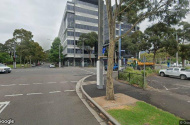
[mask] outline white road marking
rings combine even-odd
[[[18,84],[21,85],[31,85],[29,84]]]
[[[189,103],[190,103],[190,101],[186,101]]]
[[[84,69],[80,69],[87,72],[88,72],[92,74],[96,74],[95,73]]]
[[[79,82],[77,81],[70,81],[73,82]]]
[[[167,90],[168,90],[164,85],[163,87]]]
[[[51,93],[60,93],[62,91],[51,91],[53,92],[48,92]]]
[[[43,84],[41,83],[32,83],[36,85],[39,84]]]
[[[3,86],[13,86],[17,84],[11,84],[9,85],[0,85]]]
[[[1,114],[3,110],[9,105],[10,101],[6,101],[8,102],[0,102],[1,108],[0,107],[0,112]]]
[[[58,82],[48,82],[48,84],[53,84]]]
[[[62,83],[67,83],[69,81],[61,81],[63,82],[59,82]]]
[[[11,95],[5,95],[5,97],[9,97],[7,96],[11,97],[20,96],[24,94],[13,94]]]
[[[63,92],[72,92],[76,90],[74,90],[66,90]]]
[[[26,95],[37,95],[42,94],[44,93],[29,93]]]

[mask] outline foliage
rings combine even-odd
[[[137,24],[141,22],[147,18],[151,21],[156,20],[158,20],[163,23],[164,23],[168,24],[166,25],[177,24],[183,17],[184,19],[189,10],[189,0],[137,0],[129,0],[115,1],[115,8],[113,11],[111,0],[106,0],[106,4],[108,20],[109,34],[109,41],[108,64],[107,76],[106,93],[106,97],[109,101],[114,99],[114,90],[112,76],[113,73],[112,68],[114,64],[113,62],[114,58],[114,54],[115,46],[116,41],[125,36],[129,34],[134,28]],[[120,36],[119,37],[115,37],[115,23],[118,21],[126,21],[127,19],[127,22],[132,24],[132,27],[126,32]],[[149,40],[152,41],[159,41],[158,37],[154,36]]]
[[[140,51],[144,51],[150,48],[151,45],[145,41],[144,37],[145,37],[143,33],[141,31],[137,31],[135,32],[129,36],[125,36],[122,40],[122,50],[125,50],[129,52],[130,54],[135,55]]]
[[[181,44],[179,48],[181,48],[179,50],[179,54],[182,59],[182,62],[184,68],[184,61],[185,59],[190,60],[190,44],[187,45]]]
[[[177,125],[179,124],[179,120],[183,120],[181,118],[177,117],[170,113],[166,112],[151,105],[144,102],[139,101],[135,103],[137,104],[135,105],[130,106],[126,106],[126,108],[122,109],[114,109],[108,110],[108,113],[112,115],[121,125],[128,125],[126,124],[133,125],[143,125],[147,124],[158,125]]]
[[[50,54],[49,52],[50,56],[49,54],[50,61],[58,63],[59,61],[59,45],[60,47],[60,58],[63,59],[64,57],[62,53],[63,49],[63,46],[61,46],[61,42],[59,37],[56,37],[53,42],[50,50]]]
[[[13,61],[9,54],[5,52],[0,52],[0,63],[9,63]]]
[[[14,45],[16,49],[16,54],[17,60],[16,58],[17,62],[20,58],[20,65],[24,60],[24,62],[27,61],[32,60],[30,61],[35,62],[40,61],[44,59],[44,53],[42,48],[38,43],[33,41],[32,39],[33,37],[32,32],[28,31],[24,29],[15,29],[13,33],[13,38],[7,40],[3,46],[3,52],[5,52],[11,57],[13,57],[14,49]]]
[[[92,62],[91,55],[93,47],[95,47],[98,42],[98,36],[96,32],[92,32],[85,34],[81,34],[77,43],[77,45],[81,50],[83,47],[83,43],[84,45],[84,51],[85,49],[88,53],[89,55],[89,59],[91,62],[91,66],[92,64]]]

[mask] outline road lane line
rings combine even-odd
[[[70,81],[73,82],[79,82],[77,81]]]
[[[32,83],[36,85],[39,84],[44,84],[42,83]]]
[[[48,82],[48,84],[53,84],[58,82]]]
[[[20,96],[24,94],[13,94],[11,95],[5,95],[5,97],[11,97]]]
[[[13,86],[17,84],[11,84],[9,85],[0,85],[3,86]]]
[[[164,85],[163,87],[168,91],[168,90]]]
[[[64,90],[64,92],[72,92],[76,90],[74,90]]]
[[[44,93],[29,93],[26,95],[39,95]]]
[[[18,84],[21,85],[31,85],[29,84]]]
[[[51,91],[53,92],[48,92],[52,94],[53,93],[60,93],[62,91]]]
[[[0,109],[0,115],[4,109],[9,105],[10,101],[6,101],[8,102],[0,102],[1,105],[3,105],[3,108]]]

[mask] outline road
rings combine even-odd
[[[48,65],[45,65],[26,69],[13,69],[12,73],[8,74],[0,74],[0,119],[6,120],[10,119],[14,120],[15,124],[13,125],[97,125],[99,124],[92,114],[89,111],[78,97],[75,91],[75,87],[78,80],[79,80],[85,76],[91,74],[95,72],[95,69],[85,69],[69,67],[61,68],[49,68]]]

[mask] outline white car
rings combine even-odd
[[[51,68],[55,68],[55,64],[50,64],[49,68],[50,67]]]
[[[190,70],[187,70],[183,68],[175,67],[171,67],[167,69],[161,69],[159,72],[160,76],[164,77],[165,76],[170,76],[179,77],[184,80],[185,79],[186,79],[190,78]]]
[[[5,73],[11,73],[12,69],[9,67],[3,64],[0,64],[0,72]]]

